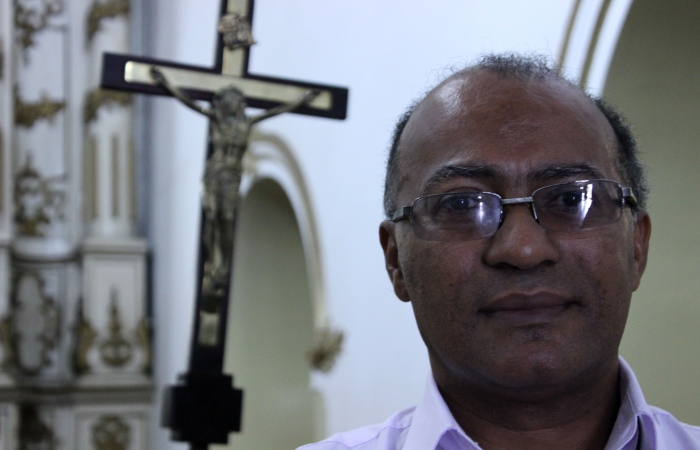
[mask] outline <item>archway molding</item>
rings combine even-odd
[[[253,136],[249,149],[244,158],[244,174],[241,185],[241,193],[244,198],[255,184],[265,179],[270,179],[279,184],[289,200],[295,215],[301,236],[304,251],[314,318],[314,325],[316,330],[327,329],[328,323],[325,293],[323,280],[321,256],[313,204],[300,167],[290,148],[278,136],[256,132]]]
[[[607,76],[617,45],[621,33],[633,0],[576,0],[573,7],[567,26],[562,47],[558,59],[558,64],[564,74],[594,95],[599,96],[603,93]]]

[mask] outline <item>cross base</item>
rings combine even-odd
[[[178,385],[168,387],[165,392],[163,406],[162,425],[172,430],[172,440],[192,443],[192,448],[199,447],[206,448],[206,444],[228,444],[229,432],[240,431],[241,425],[242,401],[243,391],[233,387],[233,377],[222,373],[208,372],[191,372],[180,375]]]

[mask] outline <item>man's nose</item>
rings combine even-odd
[[[540,264],[557,262],[561,256],[558,244],[552,240],[548,232],[538,224],[533,215],[531,205],[527,204],[517,204],[504,206],[504,220],[496,234],[490,238],[490,242],[485,255],[485,262],[492,266],[500,266],[505,265],[521,269],[530,269]]]

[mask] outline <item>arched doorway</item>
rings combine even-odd
[[[669,410],[681,420],[692,423],[700,423],[700,354],[698,350],[700,339],[700,203],[697,193],[700,162],[700,61],[700,4],[695,0],[635,0],[631,6],[611,62],[604,91],[604,97],[623,111],[631,123],[648,169],[651,191],[649,206],[653,227],[648,267],[639,291],[635,293],[621,352],[635,370],[649,402]]]
[[[254,183],[243,200],[238,219],[232,293],[227,335],[227,348],[225,371],[234,374],[236,386],[244,389],[244,403],[242,433],[231,434],[230,447],[239,450],[264,449],[268,450],[289,449],[312,441],[315,437],[317,398],[309,386],[310,369],[304,353],[313,345],[314,316],[307,267],[301,235],[294,211],[284,191],[275,181],[264,179]]]

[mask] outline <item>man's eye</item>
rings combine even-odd
[[[596,206],[595,196],[587,192],[579,190],[565,190],[549,197],[543,206],[552,213],[561,214],[569,214],[573,213],[580,214],[583,210],[587,211]]]
[[[436,214],[464,214],[473,211],[481,202],[473,195],[458,194],[454,195],[448,195],[442,198],[438,204],[436,210]]]
[[[563,193],[558,197],[557,202],[563,206],[573,208],[577,207],[583,202],[587,199],[586,193],[579,191],[568,191]]]

